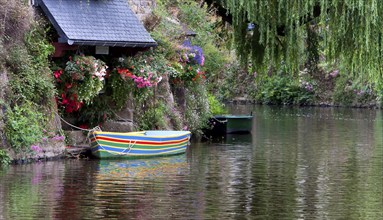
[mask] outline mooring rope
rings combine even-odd
[[[96,127],[97,129],[98,127],[100,131],[102,129],[98,126],[95,127],[95,128],[91,129],[86,129],[78,127],[70,123],[65,120],[57,113],[55,113],[62,121],[71,127],[75,128],[79,130],[86,131],[91,132],[89,131],[94,131]]]
[[[130,144],[129,142],[127,149],[126,147],[122,152],[117,152],[117,153],[106,149],[99,143],[96,137],[94,138],[100,148],[105,151],[111,154],[115,155],[119,155],[121,156],[129,154],[131,150],[135,145],[137,141],[136,139],[133,144],[133,140],[130,140]],[[98,126],[95,127],[91,129],[87,129],[81,128],[70,123],[65,120],[57,113],[56,114],[60,119],[61,120],[68,125],[79,130],[88,132],[87,137],[89,146],[91,146],[91,141],[90,134],[96,131],[102,131],[100,127]]]
[[[228,120],[227,119],[222,121],[217,119],[217,118],[213,116],[212,119],[213,119],[218,122],[221,123],[226,123]]]

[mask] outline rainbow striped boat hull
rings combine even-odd
[[[123,133],[119,132],[111,132],[95,131],[90,134],[92,156],[93,155],[98,158],[141,158],[172,155],[180,154],[185,152],[189,143],[191,133],[188,131],[153,131],[131,132],[127,132]]]

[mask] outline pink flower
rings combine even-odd
[[[40,146],[36,145],[32,145],[31,147],[31,151],[32,150],[36,152],[42,152],[42,148],[41,150]]]
[[[64,136],[56,135],[52,138],[52,140],[57,141],[64,141],[65,137]]]

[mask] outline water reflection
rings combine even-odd
[[[173,156],[157,158],[141,159],[129,160],[99,160],[99,167],[98,178],[102,178],[106,177],[120,180],[126,177],[139,178],[152,178],[164,176],[175,175],[183,173],[187,171],[187,167],[186,154],[181,155]]]
[[[211,143],[193,143],[186,154],[170,157],[125,161],[79,161],[75,160],[50,162],[19,166],[12,166],[4,170],[0,169],[0,219],[383,219],[383,126],[382,112],[377,110],[321,108],[286,108],[257,106],[253,110],[255,116],[251,135],[227,135],[224,139]]]
[[[177,203],[182,201],[177,201],[176,196],[181,193],[180,188],[182,188],[183,178],[188,172],[188,165],[185,154],[177,156],[137,160],[125,160],[115,161],[111,160],[99,161],[97,170],[94,181],[93,196],[93,203],[94,211],[99,217],[118,218],[124,217],[129,218],[145,219],[171,215],[167,210],[174,210]]]

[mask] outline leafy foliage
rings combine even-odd
[[[202,129],[206,127],[209,119],[212,115],[210,110],[207,90],[205,83],[187,83],[185,86],[186,89],[185,94],[185,98],[187,105],[185,111],[185,120],[188,125],[188,129],[193,133],[198,134],[202,134]]]
[[[107,80],[106,89],[112,100],[116,109],[118,110],[122,109],[127,102],[130,97],[131,99],[130,95],[134,88],[134,82],[131,80],[127,80],[119,74],[118,74],[117,70],[113,70],[109,75]]]
[[[291,74],[298,71],[302,50],[305,46],[302,41],[307,35],[307,29],[302,27],[302,23],[313,22],[320,28],[323,45],[326,49],[327,60],[340,60],[342,66],[352,74],[360,76],[371,82],[375,82],[382,79],[382,40],[383,36],[381,27],[382,23],[383,6],[376,1],[316,0],[299,1],[283,0],[274,1],[252,0],[241,0],[235,1],[224,0],[218,1],[229,10],[232,16],[235,35],[235,42],[237,50],[245,60],[250,53],[260,73],[266,73],[266,69],[272,64],[277,67],[283,59],[292,70]],[[253,31],[248,29],[248,23],[255,23]]]
[[[37,108],[30,102],[27,102],[22,105],[15,105],[12,110],[8,110],[6,113],[7,120],[6,123],[5,131],[7,139],[13,149],[18,153],[22,152],[27,153],[30,151],[30,146],[42,140],[43,134],[44,125],[43,114],[39,112]]]
[[[155,107],[149,108],[141,114],[137,115],[136,119],[139,123],[139,129],[141,130],[145,130],[162,129],[166,128],[166,122],[164,121],[166,114],[166,108],[164,103],[158,103]]]
[[[353,78],[344,74],[340,74],[336,81],[336,83],[333,94],[333,100],[335,104],[347,106],[357,105],[362,106],[368,106],[375,102],[376,96],[373,90],[378,91],[373,87],[365,82],[352,81]]]
[[[160,44],[164,44],[168,53],[167,59],[173,61],[172,66],[182,75],[192,78],[196,72],[197,68],[192,71],[187,71],[189,66],[182,65],[179,61],[180,45],[184,44],[186,32],[195,32],[195,37],[188,37],[192,45],[197,45],[202,48],[203,53],[206,58],[202,68],[200,69],[204,74],[208,80],[213,79],[221,74],[225,69],[225,63],[232,58],[230,52],[226,49],[225,45],[230,43],[230,41],[226,42],[220,35],[222,29],[217,28],[221,22],[221,18],[215,15],[214,10],[210,9],[205,5],[192,0],[183,1],[177,0],[161,0],[156,9],[155,14],[158,18],[158,24],[152,33],[154,37]]]
[[[285,105],[296,104],[300,105],[305,104],[309,104],[313,102],[314,98],[314,94],[312,90],[305,87],[306,85],[303,86],[296,81],[292,81],[288,76],[278,75],[272,77],[266,78],[259,82],[260,85],[259,90],[256,96],[256,100],[262,103],[267,104],[281,104]]]
[[[0,149],[0,165],[7,165],[11,163],[11,160],[8,154],[5,150]]]
[[[34,20],[28,6],[17,1],[2,3],[5,7],[0,7],[0,10],[7,10],[6,15],[5,22],[0,25],[4,25],[6,29],[1,41],[5,46],[1,45],[2,49],[0,55],[9,77],[9,89],[6,94],[6,102],[5,126],[4,130],[10,152],[11,151],[25,155],[33,152],[32,146],[36,147],[35,143],[41,142],[43,135],[42,129],[50,127],[51,123],[47,122],[51,115],[53,107],[53,96],[55,92],[53,81],[48,64],[48,56],[53,52],[53,48],[46,39],[46,26],[44,22]],[[6,155],[2,154],[3,160],[8,160]],[[4,29],[0,28],[2,32]]]
[[[256,72],[252,74],[248,73],[244,68],[240,66],[238,62],[234,61],[225,65],[225,70],[215,79],[211,79],[210,81],[214,85],[213,89],[214,92],[218,93],[218,98],[225,101],[234,99],[236,97],[249,97],[253,96],[256,92],[258,87],[255,83],[256,83],[255,79],[257,74]]]
[[[210,111],[212,115],[218,115],[225,114],[228,112],[224,109],[224,105],[217,100],[214,95],[208,94],[208,99],[209,103]]]

